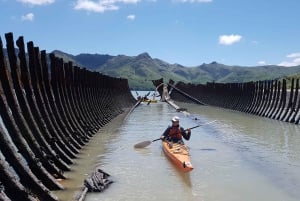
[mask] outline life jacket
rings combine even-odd
[[[182,135],[181,132],[180,127],[171,127],[169,133],[169,137],[172,139],[176,139],[180,140],[182,139]]]

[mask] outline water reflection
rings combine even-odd
[[[300,161],[300,138],[299,125],[295,125],[270,119],[220,109],[213,109],[210,111],[219,111],[217,117],[215,113],[208,112],[211,110],[207,107],[202,107],[194,108],[192,105],[193,111],[203,114],[204,112],[206,117],[219,119],[216,126],[211,134],[224,143],[234,149],[244,163],[259,173],[267,177],[267,179],[280,189],[284,191],[293,199],[300,199],[300,192],[296,189],[300,189],[300,173],[299,169]],[[185,105],[185,107],[189,107],[189,105]]]
[[[178,178],[178,176],[181,180],[181,182],[184,182],[187,188],[188,187],[192,187],[192,184],[190,176],[190,172],[185,173],[185,172],[180,171],[169,158],[169,156],[168,158],[162,150],[162,153],[160,154],[164,155],[167,161],[168,159],[169,163],[169,168],[170,166],[169,170],[170,170],[169,172],[173,177]]]
[[[90,152],[88,163],[92,172],[93,164],[99,166],[113,177],[114,183],[102,193],[89,193],[86,199],[87,201],[98,200],[114,201],[119,200],[134,200],[155,201],[159,200],[220,201],[260,200],[269,201],[293,201],[300,200],[300,154],[300,134],[299,125],[295,125],[228,110],[190,104],[176,103],[189,110],[190,115],[177,112],[167,104],[158,102],[149,105],[145,104],[139,107],[124,121],[120,119],[112,123],[108,130],[103,129],[103,133],[95,138],[98,144],[88,145],[96,148]],[[191,140],[186,142],[190,150],[192,163],[195,168],[191,173],[182,173],[170,162],[163,152],[160,141],[155,142],[143,149],[134,149],[134,145],[145,140],[157,139],[170,123],[170,118],[176,114],[181,118],[180,124],[186,128],[216,120],[216,122],[193,129]],[[90,171],[77,168],[75,175],[82,175]],[[83,157],[76,163],[81,164]],[[82,185],[82,179],[78,186]]]

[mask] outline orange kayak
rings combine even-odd
[[[152,99],[153,100],[147,99],[149,100],[142,100],[142,102],[144,102],[149,103],[149,102],[153,103],[157,103],[159,101],[155,99],[154,100]]]
[[[189,171],[193,170],[193,167],[190,160],[190,155],[189,150],[187,146],[183,144],[175,143],[164,141],[162,141],[162,144],[164,152],[173,163],[181,170],[185,172],[189,172]]]

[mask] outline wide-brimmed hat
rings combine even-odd
[[[179,122],[180,118],[178,116],[174,116],[171,121],[174,122]]]

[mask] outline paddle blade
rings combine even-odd
[[[139,143],[138,143],[134,145],[134,148],[143,148],[151,144],[151,141],[144,141]]]

